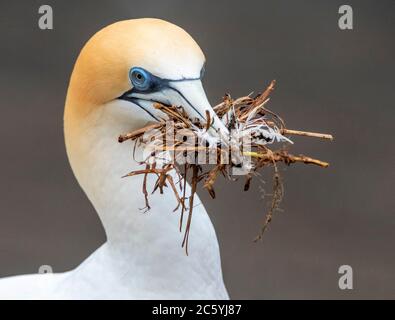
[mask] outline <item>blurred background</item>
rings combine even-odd
[[[294,138],[295,144],[290,150],[331,162],[328,170],[303,164],[281,169],[285,185],[285,198],[261,243],[252,243],[264,218],[268,203],[261,200],[257,179],[248,193],[242,191],[243,181],[233,184],[225,183],[216,188],[217,199],[212,201],[203,189],[199,193],[215,226],[220,243],[225,283],[233,299],[320,299],[395,298],[395,212],[394,208],[395,170],[394,126],[395,106],[394,76],[395,72],[395,1],[263,1],[119,1],[21,1],[1,0],[0,86],[1,94],[0,139],[0,277],[26,273],[36,273],[41,265],[51,265],[56,273],[75,267],[106,240],[98,217],[74,178],[68,163],[64,147],[62,121],[65,96],[74,61],[85,42],[99,29],[118,20],[143,17],[159,17],[181,26],[193,36],[206,54],[207,62],[204,83],[210,101],[215,105],[227,91],[235,97],[263,90],[273,78],[277,80],[277,86],[268,107],[286,118],[288,128],[331,133],[336,137],[334,142],[305,138]],[[52,5],[54,13],[54,31],[38,29],[38,8],[44,4]],[[354,12],[354,29],[342,31],[338,26],[338,7],[343,4],[351,5]],[[349,264],[354,270],[354,289],[342,291],[338,286],[338,267]]]

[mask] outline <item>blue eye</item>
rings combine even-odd
[[[138,67],[135,67],[130,70],[129,75],[131,81],[134,87],[139,90],[144,91],[150,89],[151,85],[151,76],[148,72],[143,69]]]

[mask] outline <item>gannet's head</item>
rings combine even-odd
[[[118,22],[106,27],[94,35],[83,48],[76,63],[71,79],[68,94],[66,108],[72,108],[73,114],[80,118],[84,118],[91,113],[104,108],[107,113],[111,113],[111,118],[128,125],[132,130],[142,126],[148,121],[157,121],[161,114],[153,106],[154,102],[183,106],[191,118],[205,118],[206,109],[210,112],[214,121],[213,128],[227,131],[222,123],[214,114],[203,89],[201,81],[204,71],[205,57],[197,43],[183,29],[163,20],[155,19],[137,19]]]

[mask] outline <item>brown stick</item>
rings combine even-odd
[[[150,210],[150,207],[148,198],[147,183],[147,179],[148,173],[145,173],[144,176],[142,189],[145,199],[145,203],[147,211],[148,210]],[[148,163],[146,166],[146,170],[149,170],[150,167]]]
[[[180,219],[179,224],[179,230],[181,233],[182,229],[184,213],[186,208],[185,206],[186,194],[187,173],[188,171],[188,166],[186,163],[184,166],[184,175],[183,180],[184,178],[183,189],[183,196],[182,194],[183,204],[184,204],[181,209]]]
[[[332,141],[334,139],[332,135],[328,134],[319,133],[303,131],[287,129],[283,128],[285,129],[281,129],[281,134],[286,135],[294,135],[310,137],[325,139]]]
[[[143,134],[147,131],[154,129],[159,128],[165,124],[164,122],[158,122],[160,123],[155,123],[139,129],[127,134],[121,135],[118,138],[118,142],[122,143],[123,142],[127,140],[134,139],[139,136]]]
[[[270,223],[273,217],[273,215],[279,208],[279,206],[282,200],[284,191],[283,186],[277,166],[275,162],[273,162],[274,169],[273,182],[273,188],[272,201],[269,210],[266,215],[265,220],[261,228],[260,232],[254,240],[254,242],[256,242],[260,240],[262,240],[263,235]]]
[[[292,155],[289,155],[289,156],[281,160],[283,161],[287,163],[287,164],[297,162],[302,162],[306,164],[312,164],[320,166],[326,168],[329,166],[329,163],[316,159],[308,157],[303,155],[296,156]]]
[[[215,199],[215,192],[213,186],[217,178],[219,173],[223,170],[224,166],[223,164],[219,164],[211,170],[208,174],[208,175],[204,184],[204,186],[208,191],[211,197],[211,198]]]
[[[173,212],[177,211],[180,205],[183,206],[184,206],[184,199],[180,198],[180,197],[177,190],[172,177],[170,176],[172,175],[167,174],[166,177],[175,195],[177,202],[178,203],[176,207],[173,211]]]
[[[155,168],[145,169],[133,171],[129,173],[122,177],[129,177],[138,175],[143,174],[151,174],[149,173],[156,174],[165,174],[169,171],[172,170],[172,167],[170,167],[165,169]]]
[[[263,93],[258,96],[255,100],[254,102],[254,106],[256,106],[263,103],[270,95],[274,89],[276,82],[276,80],[272,80],[270,84]]]
[[[188,255],[188,249],[189,235],[192,218],[193,209],[194,201],[194,196],[196,192],[198,179],[197,180],[198,172],[198,166],[196,165],[192,165],[192,177],[191,190],[191,194],[189,198],[189,211],[187,223],[183,241],[182,244],[183,248],[185,245],[186,255]]]
[[[289,164],[297,162],[302,162],[306,164],[312,164],[320,166],[325,168],[329,166],[329,163],[316,159],[302,155],[300,155],[296,156],[283,151],[273,152],[269,151],[271,152],[264,153],[252,152],[245,152],[244,155],[259,158],[263,161],[266,162],[270,162],[274,161],[277,162],[281,162],[281,161],[287,164]]]

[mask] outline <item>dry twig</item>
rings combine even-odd
[[[119,142],[131,140],[152,148],[152,155],[145,163],[145,169],[132,171],[125,177],[144,175],[142,191],[145,199],[145,209],[150,210],[147,187],[147,175],[153,175],[157,177],[153,192],[159,189],[160,193],[169,185],[175,195],[177,202],[177,206],[174,210],[181,208],[179,228],[182,232],[184,213],[189,210],[182,243],[188,255],[188,242],[192,218],[194,199],[198,185],[202,180],[204,188],[209,192],[211,197],[215,198],[214,186],[220,173],[232,182],[232,169],[245,166],[244,160],[250,159],[244,190],[248,190],[256,171],[267,166],[274,166],[273,181],[273,192],[270,206],[260,232],[255,241],[261,239],[282,199],[284,190],[277,165],[278,161],[288,165],[295,163],[313,164],[325,168],[330,165],[326,162],[303,155],[293,155],[280,148],[276,150],[268,147],[280,143],[291,142],[286,136],[294,135],[333,140],[333,135],[288,129],[283,119],[265,107],[275,86],[275,81],[272,81],[265,91],[254,98],[247,96],[233,100],[227,93],[221,103],[214,107],[214,111],[231,132],[228,140],[225,144],[230,145],[229,150],[223,150],[224,143],[220,140],[212,144],[204,134],[208,133],[213,120],[208,111],[203,122],[190,119],[182,107],[171,106],[155,103],[155,108],[162,111],[164,115],[163,120],[132,132],[119,136]],[[194,157],[196,152],[202,152],[207,155],[214,152],[217,162],[204,171]],[[152,140],[158,141],[165,138],[169,131],[166,125],[166,120],[173,120],[174,126],[170,129],[176,138],[179,132],[182,138],[178,138],[171,144],[167,143],[151,145]],[[194,161],[184,164],[184,172],[179,173],[179,168],[174,159],[192,154]],[[252,137],[247,149],[240,145],[240,137],[247,134]],[[183,193],[179,194],[171,174],[175,169],[178,174],[180,187]],[[197,136],[203,139],[203,143],[189,142],[184,141],[184,137]],[[160,132],[148,141],[144,141],[144,135],[154,129]],[[160,157],[171,152],[174,155],[173,162],[163,162]],[[189,171],[191,174],[191,190],[189,195],[186,194],[186,182]],[[231,156],[235,154],[241,160],[241,164],[236,162]],[[188,208],[185,206],[188,198]]]

